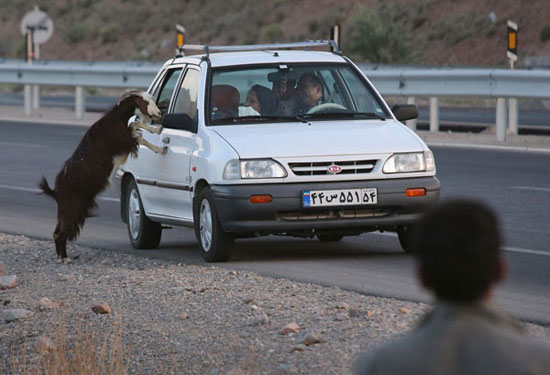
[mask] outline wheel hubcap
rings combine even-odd
[[[212,241],[212,215],[210,205],[207,199],[203,199],[201,203],[200,210],[200,233],[201,243],[203,248],[205,252],[208,252],[210,249]]]
[[[131,235],[134,240],[138,238],[140,227],[140,211],[139,198],[138,194],[136,190],[132,190],[130,193],[128,205],[128,213],[129,227]]]

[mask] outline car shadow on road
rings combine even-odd
[[[231,257],[227,263],[272,262],[322,260],[374,259],[409,258],[401,249],[397,238],[368,234],[355,237],[346,237],[340,241],[334,242],[322,242],[315,239],[303,239],[274,236],[237,240]],[[159,249],[166,257],[181,259],[187,263],[198,264],[203,263],[198,244],[195,240],[184,241],[173,239],[168,239],[161,242]]]

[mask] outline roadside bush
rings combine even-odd
[[[85,39],[87,34],[88,34],[88,30],[86,26],[78,22],[74,22],[67,26],[63,31],[62,37],[65,42],[69,44],[76,44]]]
[[[348,22],[347,30],[344,30],[344,38],[343,38],[345,53],[353,55],[357,58],[372,62],[385,63],[393,63],[401,61],[405,56],[405,48],[402,33],[392,22],[383,21],[378,14],[377,10],[369,8],[361,5]]]
[[[550,24],[545,26],[544,26],[540,33],[540,40],[544,42],[550,40]]]
[[[265,26],[262,30],[262,34],[261,32],[262,37],[261,39],[266,42],[270,43],[277,42],[281,42],[284,36],[284,31],[281,25],[277,23],[276,23]]]
[[[100,29],[98,34],[100,43],[102,44],[106,44],[116,42],[118,38],[118,34],[120,31],[120,26],[116,23],[113,22],[105,26],[104,26]]]

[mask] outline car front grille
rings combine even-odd
[[[289,166],[293,173],[298,176],[334,175],[353,174],[368,174],[373,170],[376,164],[377,160],[352,160],[350,161],[334,161],[312,162],[290,162]],[[341,167],[341,171],[338,173],[329,172],[329,167],[333,165]]]

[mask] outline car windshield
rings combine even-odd
[[[356,120],[383,120],[390,117],[382,102],[368,83],[353,67],[347,64],[279,64],[275,65],[235,68],[213,68],[210,91],[210,97],[207,102],[210,125],[220,125],[260,123],[333,120],[337,119]]]

